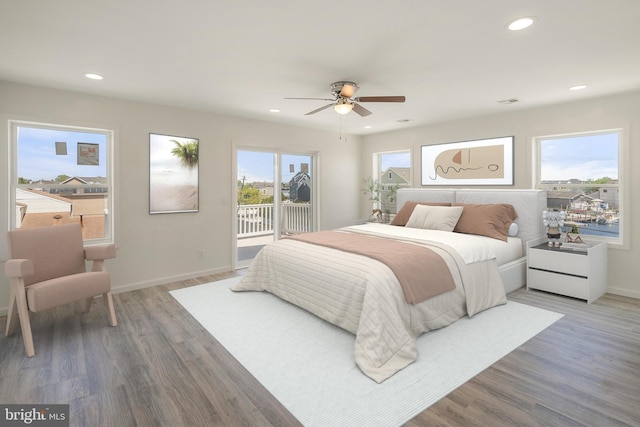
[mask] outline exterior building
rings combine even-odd
[[[83,226],[83,236],[87,239],[105,237],[105,219],[108,214],[108,196],[105,178],[97,177],[71,177],[59,184],[66,187],[16,189],[16,225],[21,228],[31,228],[76,222],[80,222]],[[55,184],[55,182],[43,182],[31,183],[35,187],[39,184]]]
[[[390,167],[381,173],[379,182],[380,184],[380,195],[381,209],[386,213],[393,214],[397,212],[397,208],[395,196],[397,189],[410,187],[410,178],[411,169],[407,167]]]
[[[289,182],[290,200],[294,202],[309,202],[311,199],[311,178],[308,172],[307,173],[303,167],[302,170],[294,175]]]

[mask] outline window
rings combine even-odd
[[[85,241],[99,243],[113,241],[113,209],[111,159],[113,132],[109,130],[12,121],[10,125],[11,135],[11,199],[10,228],[30,228],[78,222],[82,225]]]
[[[379,186],[379,208],[385,212],[393,214],[397,212],[396,199],[396,193],[399,188],[406,188],[411,187],[411,152],[407,150],[405,151],[399,151],[374,153],[374,171],[376,171],[373,185]]]
[[[606,131],[535,138],[534,143],[537,155],[536,187],[547,190],[547,207],[551,209],[566,211],[566,220],[562,231],[576,231],[595,240],[606,240],[612,243],[622,244],[624,217],[623,207],[624,203],[621,190],[623,140],[621,130]]]

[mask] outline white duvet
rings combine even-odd
[[[265,246],[258,254],[242,279],[232,290],[237,291],[267,291],[308,311],[331,323],[349,331],[355,335],[354,359],[358,367],[368,376],[377,382],[382,382],[414,361],[417,356],[415,339],[420,333],[446,326],[467,314],[471,316],[486,309],[506,302],[506,297],[492,248],[473,236],[439,231],[415,229],[377,224],[367,224],[343,229],[349,231],[389,237],[426,245],[441,255],[449,267],[457,288],[415,305],[406,303],[400,286],[393,272],[383,263],[364,256],[285,238]]]

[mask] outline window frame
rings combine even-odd
[[[412,187],[413,177],[413,154],[411,149],[399,149],[401,150],[382,151],[373,153],[372,169],[374,173],[372,174],[373,178],[378,185],[379,191],[381,194],[390,190],[382,185],[382,180],[384,170],[382,170],[382,156],[387,155],[400,154],[404,153],[409,155],[409,179],[408,188]],[[373,208],[382,208],[382,200],[373,203]],[[395,214],[398,208],[394,200],[391,214]],[[382,199],[382,195],[379,195],[379,198]]]
[[[541,146],[543,141],[554,139],[567,139],[579,137],[612,134],[617,134],[618,150],[618,184],[562,183],[563,188],[577,188],[614,188],[618,190],[618,209],[620,213],[618,238],[585,234],[589,240],[606,242],[609,246],[624,249],[629,249],[629,216],[627,207],[629,198],[627,187],[629,166],[628,159],[628,142],[626,138],[627,133],[624,128],[606,129],[539,136],[534,137],[532,145],[533,151],[533,179],[533,188],[552,191],[553,186],[557,188],[558,184],[546,184],[542,182],[541,169]]]
[[[106,138],[106,174],[107,200],[105,220],[105,232],[102,238],[85,239],[84,243],[88,245],[95,245],[115,242],[114,234],[115,214],[115,196],[114,192],[115,184],[114,162],[115,142],[115,130],[99,127],[82,126],[53,123],[49,123],[10,119],[8,123],[9,135],[9,186],[9,230],[16,230],[16,190],[22,188],[31,188],[34,184],[19,184],[18,157],[18,131],[19,127],[74,132],[103,134]],[[44,184],[38,184],[39,187],[50,189],[68,189],[68,185],[60,184]],[[95,189],[92,184],[74,184],[74,188],[80,188]]]

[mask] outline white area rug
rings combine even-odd
[[[394,426],[403,424],[562,317],[560,314],[514,302],[480,313],[472,319],[464,318],[445,328],[418,337],[418,360],[380,385],[361,373],[353,359],[354,336],[268,293],[258,292],[233,293],[228,287],[240,278],[234,278],[170,292],[176,299],[305,426]]]

